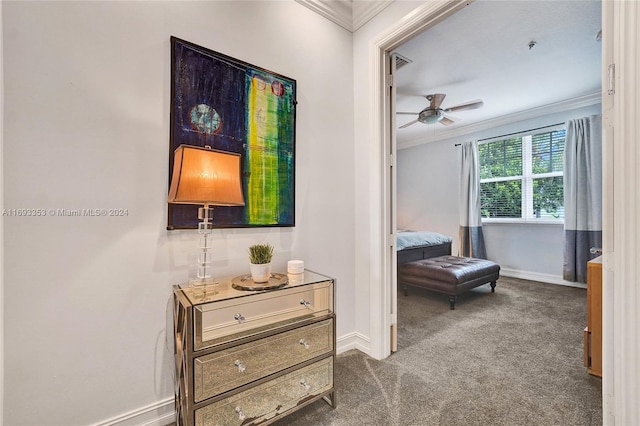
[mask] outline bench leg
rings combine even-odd
[[[450,296],[449,299],[450,305],[450,309],[453,310],[455,309],[455,303],[457,299],[457,296]]]
[[[408,286],[404,286],[404,296],[408,296]]]
[[[495,293],[496,281],[493,281],[490,283],[491,287],[491,292],[494,293]]]

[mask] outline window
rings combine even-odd
[[[480,180],[481,192],[481,213],[483,218],[493,218],[535,220],[564,220],[563,193],[563,172],[565,129],[492,141],[479,145]]]

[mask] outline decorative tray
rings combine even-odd
[[[258,283],[254,282],[250,274],[238,276],[232,279],[232,287],[238,290],[258,291],[275,289],[287,285],[288,281],[287,275],[278,273],[271,273],[269,280],[263,283]]]

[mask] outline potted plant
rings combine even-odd
[[[271,262],[273,255],[273,247],[269,244],[255,244],[249,247],[249,255],[251,276],[254,282],[259,283],[268,282],[271,272]]]

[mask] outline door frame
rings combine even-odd
[[[640,151],[637,147],[637,142],[640,138],[640,128],[637,124],[637,116],[640,106],[640,65],[637,60],[640,40],[637,35],[637,29],[640,24],[640,2],[603,0],[603,152],[603,195],[605,193],[603,218],[603,424],[640,424],[640,410],[637,405],[640,395],[640,314],[638,308],[640,304],[640,292],[637,287],[640,282],[640,267],[637,260],[640,238],[640,189],[636,170],[640,167]],[[610,74],[610,66],[615,67]]]
[[[473,0],[439,0],[426,2],[389,28],[370,43],[369,58],[371,105],[371,117],[378,117],[372,130],[373,144],[377,148],[372,154],[373,167],[371,173],[371,180],[379,184],[371,186],[371,218],[370,230],[372,239],[371,250],[370,275],[372,284],[370,290],[370,316],[371,336],[370,355],[378,359],[383,359],[391,354],[391,331],[397,306],[391,306],[393,299],[390,288],[395,284],[395,277],[392,277],[392,249],[395,245],[395,224],[392,225],[391,187],[392,181],[391,156],[387,154],[393,151],[391,139],[392,121],[389,112],[392,108],[388,86],[388,80],[391,52],[418,33],[434,25],[473,2]]]

